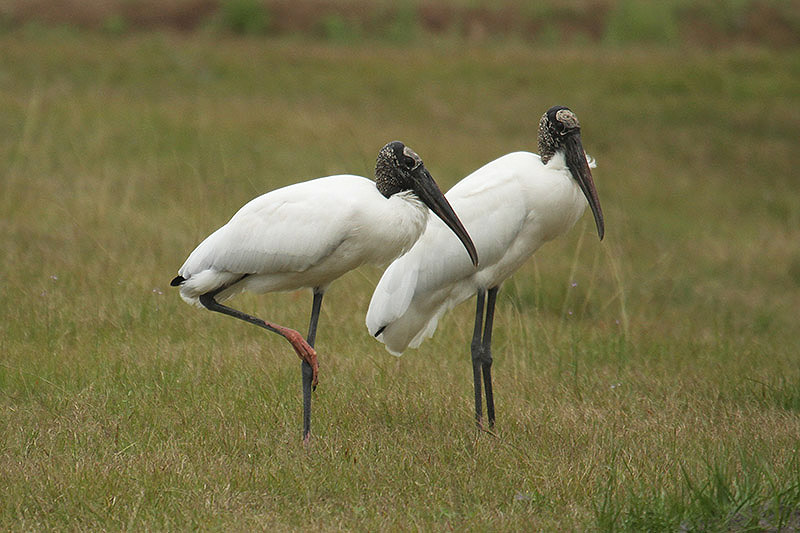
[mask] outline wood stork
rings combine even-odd
[[[223,226],[204,239],[189,256],[170,285],[180,287],[180,295],[188,303],[240,319],[283,336],[292,346],[302,361],[303,399],[303,438],[307,443],[310,433],[310,402],[312,386],[316,388],[318,365],[314,344],[323,294],[333,280],[364,263],[385,264],[411,248],[426,227],[429,208],[454,232],[467,250],[471,264],[477,264],[477,253],[468,234],[418,155],[398,140],[384,146],[378,154],[375,170],[375,181],[355,175],[335,175],[295,184],[259,196],[245,205]],[[258,293],[312,288],[314,294],[307,340],[294,330],[255,317],[219,303],[244,290]]]
[[[407,347],[417,348],[424,339],[433,335],[439,319],[447,311],[477,292],[476,316],[471,348],[474,382],[476,423],[482,428],[481,374],[485,383],[488,422],[491,427],[495,420],[491,376],[491,340],[495,301],[500,284],[510,276],[544,243],[568,231],[584,213],[587,202],[592,210],[600,239],[604,236],[604,220],[589,165],[581,143],[579,122],[575,114],[567,107],[557,106],[548,110],[541,118],[538,133],[539,155],[526,152],[510,153],[492,161],[463,179],[445,195],[460,217],[477,247],[481,262],[477,268],[457,254],[457,245],[433,219],[421,237],[408,253],[394,261],[384,273],[373,294],[366,318],[368,330],[392,353],[399,356]]]

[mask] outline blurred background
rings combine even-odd
[[[356,40],[360,38],[375,38],[407,42],[423,34],[444,34],[475,40],[498,38],[517,38],[527,42],[544,44],[565,43],[657,43],[675,45],[682,43],[714,48],[729,46],[736,43],[748,43],[786,48],[800,44],[797,2],[782,0],[724,0],[719,2],[675,0],[654,3],[641,0],[568,0],[561,2],[527,2],[512,0],[485,3],[478,0],[401,1],[319,0],[292,1],[282,0],[171,0],[163,3],[150,0],[93,0],[82,2],[75,0],[5,0],[0,7],[5,28],[29,24],[60,25],[118,33],[146,29],[166,29],[178,31],[221,31],[236,34],[267,35],[299,34],[332,40]]]

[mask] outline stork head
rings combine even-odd
[[[393,141],[384,146],[380,151],[377,158],[375,170],[376,186],[383,196],[388,198],[397,193],[408,191],[415,195],[456,234],[466,249],[473,264],[477,267],[478,261],[477,252],[469,235],[431,175],[425,167],[420,157],[412,150],[399,141]]]
[[[582,146],[580,136],[580,125],[577,117],[569,108],[562,106],[554,106],[543,115],[539,123],[538,140],[539,155],[545,165],[558,152],[563,153],[569,171],[580,187],[586,198],[592,211],[600,240],[604,235],[604,222],[602,210],[585,153]]]

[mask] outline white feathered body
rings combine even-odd
[[[378,338],[392,354],[399,355],[408,347],[416,348],[424,339],[433,335],[440,317],[447,311],[477,292],[479,288],[488,289],[499,285],[510,276],[544,243],[568,231],[585,211],[587,201],[567,167],[563,154],[558,153],[545,165],[536,153],[516,152],[501,157],[487,164],[463,179],[445,195],[466,228],[477,249],[480,266],[473,267],[456,237],[437,219],[432,216],[424,233],[408,253],[394,261],[385,272],[374,292],[366,318],[367,327],[372,335],[383,329]]]
[[[345,273],[364,264],[386,264],[409,249],[424,230],[428,217],[428,209],[412,192],[397,193],[386,199],[376,188],[374,181],[355,175],[336,175],[303,182],[272,191],[256,198],[245,205],[223,226],[207,237],[190,255],[178,272],[185,280],[180,287],[181,297],[189,303],[200,306],[199,297],[203,294],[228,286],[215,297],[220,302],[243,290],[259,293],[294,290],[307,287],[325,289],[331,282]]]

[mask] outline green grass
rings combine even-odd
[[[30,27],[0,35],[0,297],[0,528],[6,530],[320,529],[325,530],[716,530],[800,526],[800,353],[800,201],[796,171],[800,164],[800,60],[796,53],[744,47],[715,52],[653,48],[534,48],[508,42],[477,46],[447,39],[396,44],[367,41],[331,45],[294,38],[269,39],[143,34],[116,36]],[[167,284],[192,247],[254,195],[293,182],[342,171],[370,175],[378,148],[397,137],[415,148],[445,190],[474,168],[508,151],[534,148],[538,118],[556,102],[568,105],[582,118],[584,147],[599,161],[594,176],[607,219],[607,237],[599,244],[588,215],[567,236],[544,247],[500,292],[495,330],[496,439],[473,428],[468,348],[473,303],[461,305],[443,320],[435,337],[397,360],[368,336],[362,318],[380,270],[366,268],[343,277],[327,292],[317,345],[322,360],[310,448],[300,444],[299,363],[281,339],[230,319],[186,306]],[[302,330],[309,319],[310,293],[239,297],[239,307]]]

